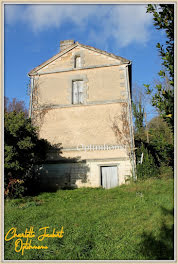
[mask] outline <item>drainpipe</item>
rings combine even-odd
[[[130,135],[131,141],[131,153],[132,167],[133,177],[135,181],[136,179],[136,166],[135,161],[134,144],[134,135],[133,131],[132,114],[131,99],[130,90],[131,88],[129,84],[129,76],[128,71],[129,73],[128,66],[132,64],[131,63],[130,61],[126,66],[126,86],[128,97],[128,104],[129,120]]]
[[[33,76],[29,77],[31,78],[31,88],[30,101],[29,114],[29,118],[31,118],[32,114],[32,103],[33,93],[34,81],[34,77]]]

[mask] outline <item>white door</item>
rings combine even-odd
[[[101,168],[101,181],[103,188],[109,189],[114,187],[118,186],[118,179],[117,166],[104,166],[102,167]]]

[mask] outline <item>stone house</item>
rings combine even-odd
[[[131,61],[116,55],[70,40],[60,41],[60,52],[29,72],[29,76],[31,80],[30,116],[35,125],[39,127],[39,136],[48,140],[54,147],[49,153],[46,163],[42,165],[40,172],[41,184],[45,187],[58,188],[66,186],[71,187],[98,187],[111,188],[121,184],[125,183],[128,178],[135,175],[135,164],[133,132],[131,108]],[[62,143],[62,151],[60,148],[60,143]]]

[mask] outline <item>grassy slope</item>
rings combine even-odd
[[[84,188],[86,189],[68,190],[64,190],[53,193],[44,193],[37,196],[28,198],[8,201],[5,202],[5,234],[12,226],[17,227],[17,233],[23,232],[32,225],[39,236],[38,229],[45,226],[49,226],[51,234],[53,228],[60,230],[62,225],[64,228],[64,236],[62,239],[56,238],[45,238],[41,243],[35,238],[31,245],[46,245],[50,248],[46,250],[25,250],[24,256],[14,251],[14,240],[5,243],[5,259],[48,259],[52,260],[65,259],[69,260],[90,259],[102,260],[107,259],[126,260],[131,259],[173,259],[173,180],[152,180],[126,185],[109,190]]]

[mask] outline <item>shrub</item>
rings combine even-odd
[[[158,167],[156,166],[154,158],[147,148],[146,149],[143,143],[142,143],[140,147],[137,150],[137,154],[136,152],[137,158],[142,156],[141,155],[143,152],[143,161],[141,164],[139,160],[137,160],[137,167],[136,165],[137,177],[139,179],[144,179],[152,177],[157,177],[158,173]]]
[[[34,170],[36,165],[45,162],[47,152],[50,146],[48,142],[43,139],[39,139],[36,130],[32,125],[30,119],[26,118],[24,112],[18,112],[15,111],[11,112],[5,112],[4,133],[5,145],[4,150],[4,164],[5,196],[16,197],[22,196],[27,193],[33,193],[33,188],[36,183],[36,178]]]

